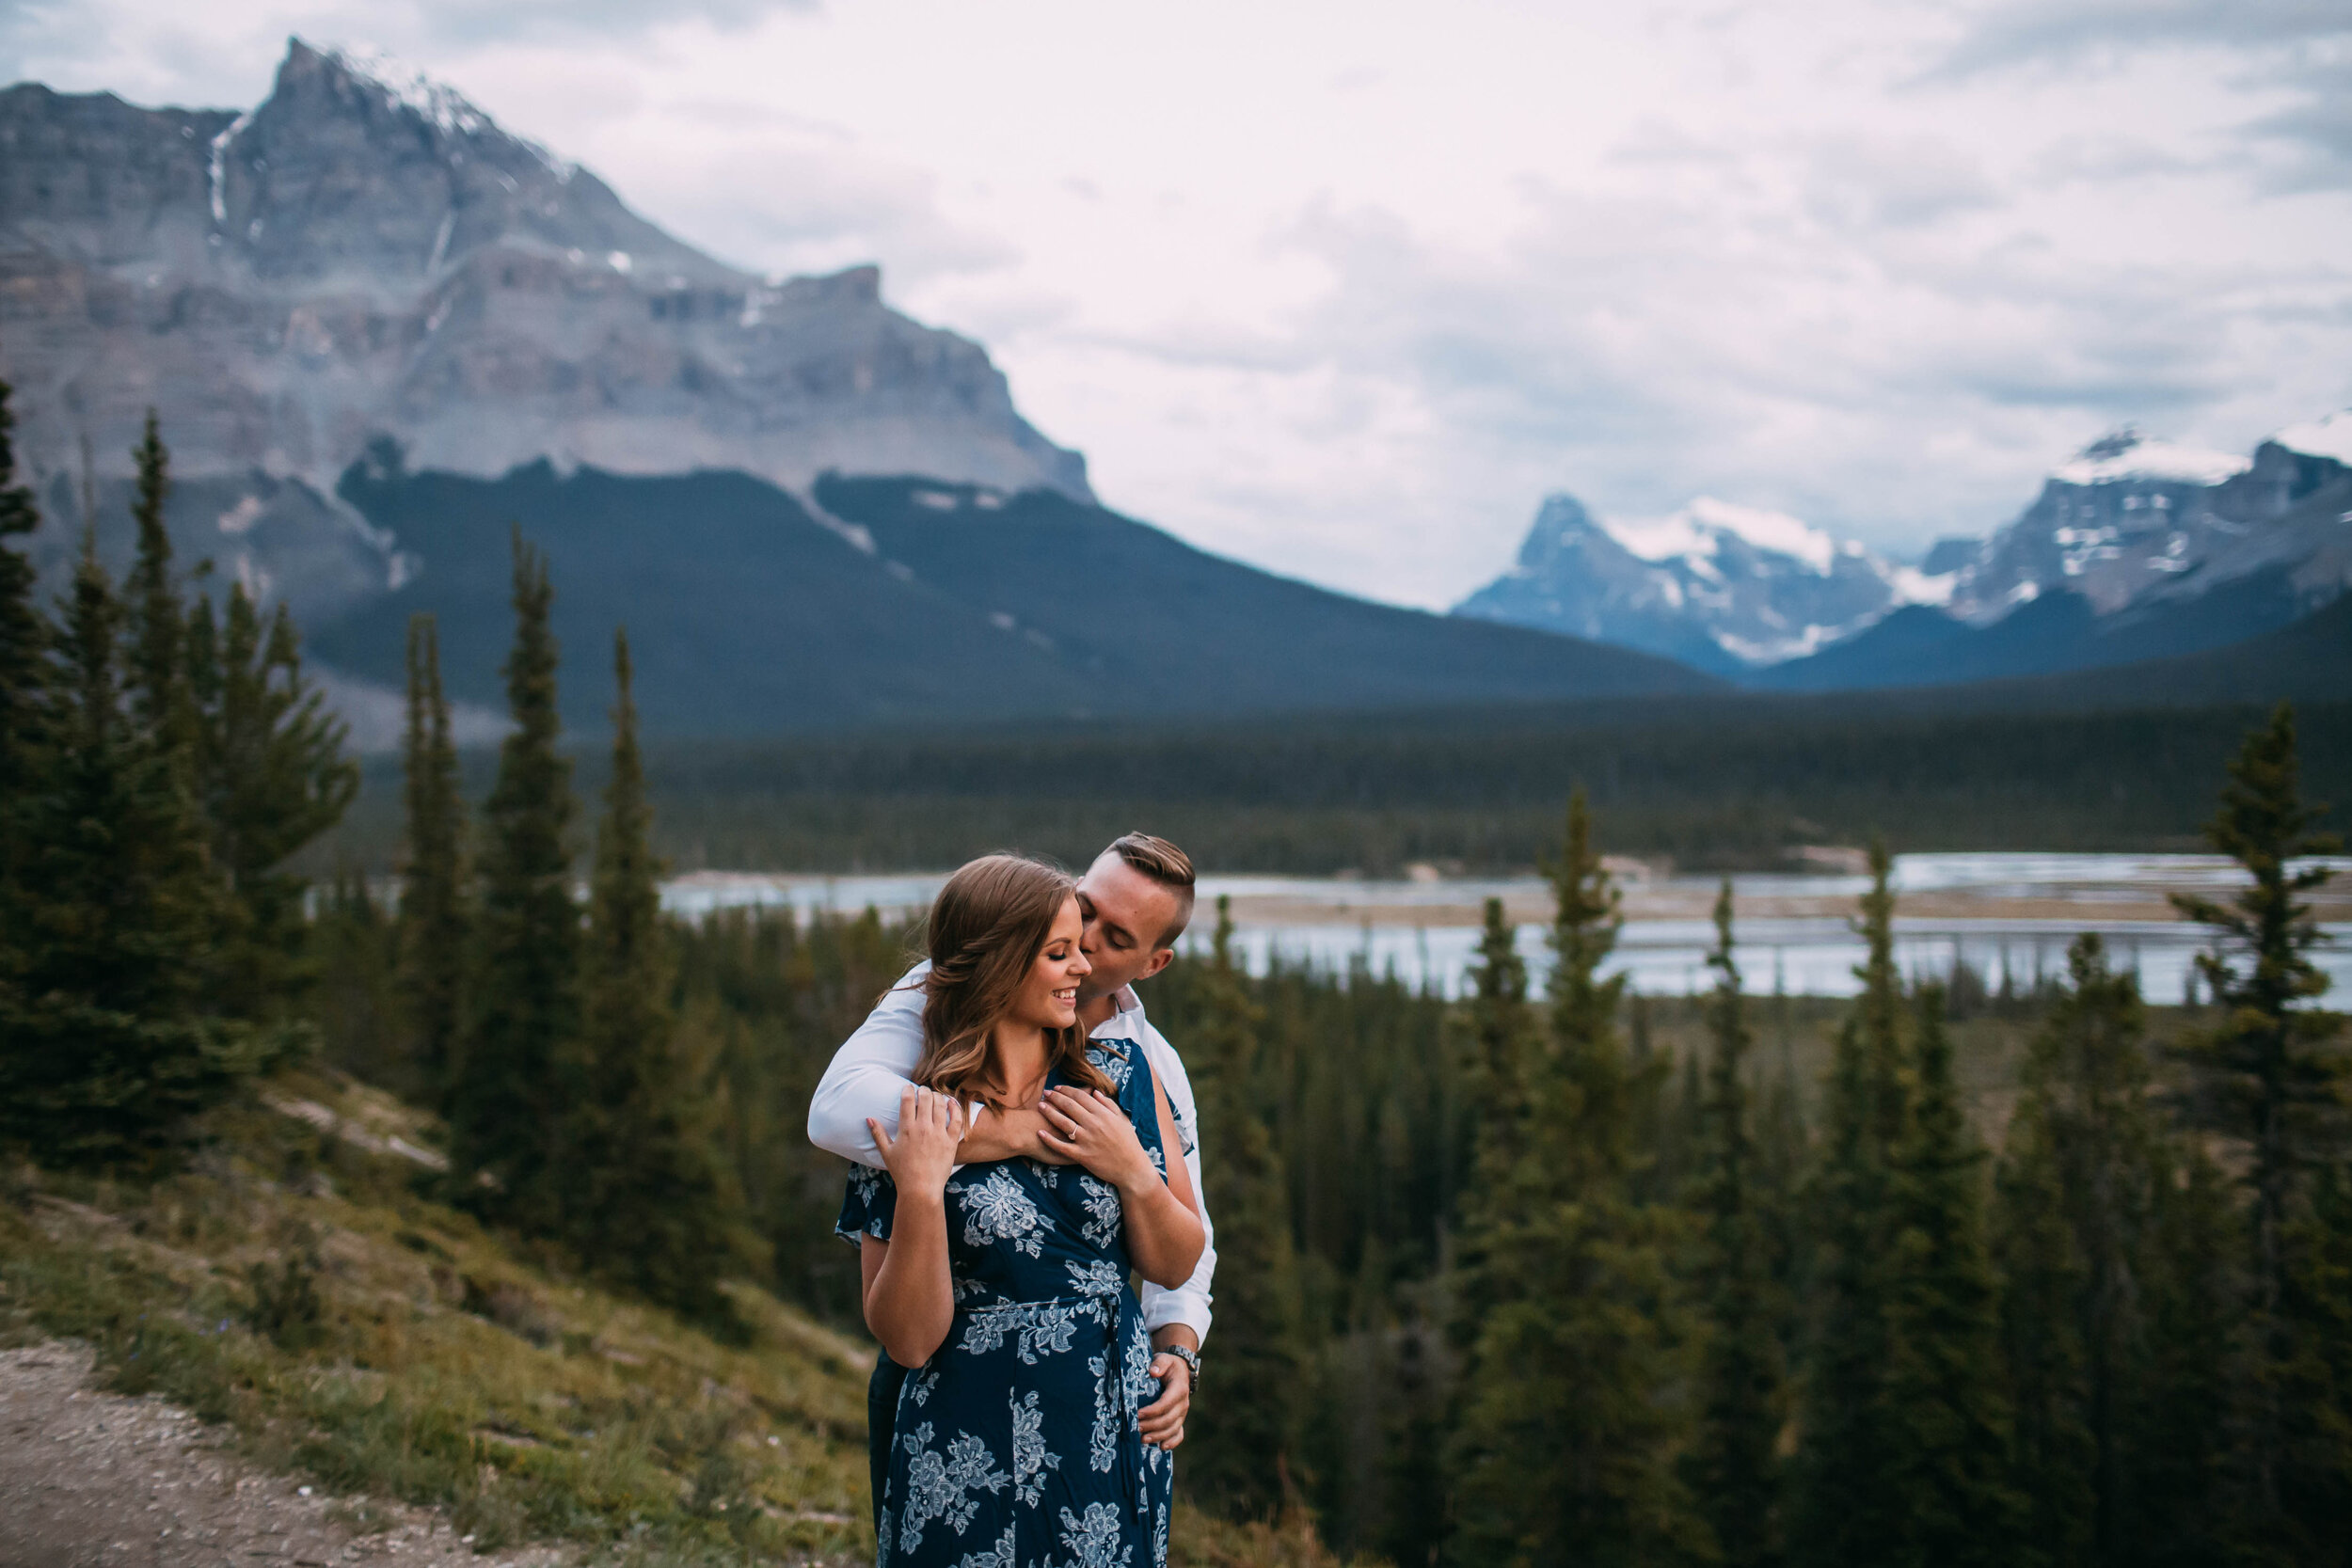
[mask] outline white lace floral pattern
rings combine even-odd
[[[1118,1512],[1110,1503],[1095,1502],[1088,1504],[1082,1515],[1074,1516],[1067,1507],[1060,1510],[1060,1545],[1068,1555],[1057,1568],[1131,1568],[1134,1546],[1124,1541]]]
[[[1123,1211],[1117,1190],[1088,1173],[1079,1177],[1081,1205],[1089,1217],[1080,1226],[1086,1240],[1098,1247],[1108,1248],[1120,1238]]]
[[[984,1442],[968,1433],[961,1433],[947,1444],[944,1454],[933,1446],[936,1433],[928,1420],[902,1439],[911,1457],[904,1515],[900,1528],[899,1550],[910,1555],[919,1547],[924,1530],[931,1520],[943,1520],[960,1535],[969,1527],[980,1505],[973,1491],[999,1492],[1011,1481],[1008,1473],[997,1468]]]
[[[956,1348],[961,1354],[985,1354],[999,1349],[1009,1338],[1014,1340],[1017,1357],[1025,1365],[1037,1365],[1041,1355],[1070,1352],[1073,1337],[1081,1320],[1099,1321],[1099,1315],[1076,1305],[1048,1302],[1024,1304],[975,1312],[966,1320],[964,1336]]]
[[[1039,1390],[1030,1389],[1025,1399],[1015,1398],[1011,1407],[1014,1493],[1024,1504],[1033,1507],[1041,1500],[1044,1487],[1044,1471],[1060,1468],[1060,1456],[1050,1451],[1044,1440]]]
[[[998,1239],[1032,1258],[1040,1257],[1045,1233],[1052,1226],[1031,1198],[1005,1170],[994,1167],[977,1187],[969,1182],[951,1185],[950,1190],[959,1196],[965,1218],[965,1244],[978,1249]]]

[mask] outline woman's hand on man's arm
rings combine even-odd
[[[953,1298],[943,1191],[955,1164],[964,1120],[963,1108],[950,1098],[910,1085],[902,1097],[898,1137],[870,1121],[880,1153],[898,1191],[889,1241],[867,1235],[860,1248],[866,1321],[893,1360],[909,1369],[924,1365],[944,1342],[953,1321]]]

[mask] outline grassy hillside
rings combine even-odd
[[[863,1410],[870,1348],[749,1287],[734,1288],[746,1342],[724,1344],[660,1312],[575,1281],[429,1196],[437,1128],[403,1103],[336,1074],[308,1070],[276,1082],[258,1102],[216,1114],[191,1168],[149,1186],[9,1170],[0,1200],[0,1344],[60,1336],[90,1341],[112,1388],[165,1397],[226,1428],[265,1467],[300,1472],[341,1497],[358,1528],[369,1528],[371,1497],[443,1508],[485,1553],[525,1541],[571,1542],[588,1560],[643,1565],[871,1561]],[[1172,1560],[1189,1566],[1327,1562],[1303,1522],[1240,1529],[1182,1513]]]

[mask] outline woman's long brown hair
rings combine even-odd
[[[992,1032],[1009,1014],[1075,883],[1060,870],[1025,857],[999,853],[970,862],[947,879],[930,912],[927,936],[931,969],[925,980],[924,1052],[912,1075],[915,1083],[967,1101],[976,1098],[1001,1108],[997,1092],[986,1086]],[[1111,1082],[1086,1058],[1087,1030],[1080,1024],[1047,1032],[1048,1067],[1083,1087],[1115,1093]]]

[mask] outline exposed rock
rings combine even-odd
[[[1005,380],[978,345],[887,309],[875,268],[771,283],[712,260],[635,214],[596,176],[501,130],[459,94],[365,59],[293,41],[267,101],[251,112],[137,108],[109,94],[67,95],[29,83],[0,91],[0,372],[16,386],[23,459],[45,488],[74,496],[87,449],[101,478],[123,475],[146,407],[156,405],[183,478],[300,483],[330,511],[336,479],[375,441],[389,437],[411,465],[489,477],[541,457],[629,474],[737,467],[802,492],[820,471],[919,472],[1013,488],[1046,486],[1087,499],[1083,459],[1043,439],[1014,409]]]

